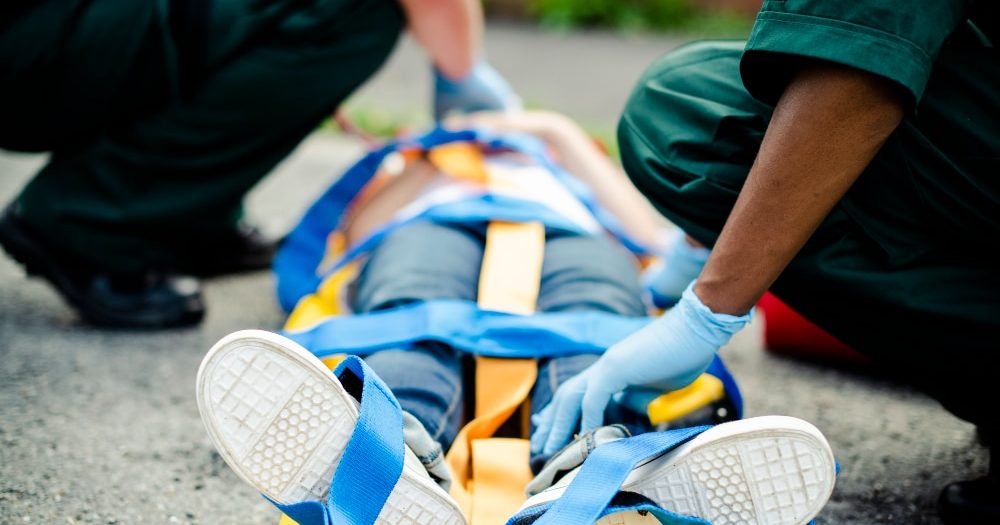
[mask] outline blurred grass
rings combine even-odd
[[[432,125],[429,116],[414,112],[392,112],[372,107],[359,107],[351,106],[345,113],[358,129],[365,133],[381,139],[389,139],[406,130],[421,129]],[[326,119],[320,126],[320,130],[329,132],[342,133],[341,127],[331,118]]]
[[[740,38],[748,35],[753,23],[753,17],[740,13],[696,8],[689,0],[524,0],[524,15],[536,20],[547,27],[565,30],[582,27],[601,27],[629,31],[669,32],[701,37],[730,38]],[[487,0],[487,9],[491,5]]]
[[[678,26],[677,31],[697,38],[738,38],[743,39],[747,38],[753,25],[754,19],[738,13],[716,12],[698,12],[691,15],[682,25]]]

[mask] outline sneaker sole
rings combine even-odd
[[[714,525],[752,524],[757,525],[802,525],[808,523],[824,506],[832,493],[835,481],[835,464],[833,454],[824,436],[813,425],[795,418],[780,416],[765,416],[718,425],[670,452],[639,466],[631,472],[621,489],[641,494],[666,509],[676,513],[705,519]],[[597,521],[596,525],[635,525],[659,522],[655,518],[632,512],[607,516]],[[529,500],[523,508],[542,504],[561,497],[575,472],[555,486]]]
[[[248,330],[230,334],[213,346],[202,362],[197,379],[197,396],[200,413],[211,440],[225,461],[240,478],[276,503],[287,504],[308,500],[325,501],[333,474],[354,430],[358,416],[357,402],[348,394],[326,366],[304,348],[282,336],[264,331]],[[408,462],[376,522],[387,524],[465,524],[465,519],[453,499],[424,474],[416,472]]]

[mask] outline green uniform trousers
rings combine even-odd
[[[943,48],[918,108],[900,126],[852,188],[772,287],[772,292],[829,332],[940,399],[955,415],[997,431],[1000,378],[1000,134],[1000,63],[996,49],[956,42]],[[643,75],[624,112],[618,131],[623,163],[632,181],[666,217],[702,243],[713,245],[729,215],[757,153],[773,108],[750,95],[740,77],[743,42],[706,42],[686,46],[661,58]]]
[[[0,11],[0,148],[53,152],[51,160],[17,198],[25,221],[72,255],[124,272],[167,267],[192,238],[205,238],[232,228],[240,216],[242,197],[386,60],[405,23],[396,0],[268,0],[148,0],[49,0]]]

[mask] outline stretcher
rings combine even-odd
[[[651,320],[604,313],[535,313],[546,231],[561,230],[585,233],[578,224],[525,197],[523,189],[493,175],[484,160],[484,150],[514,151],[530,158],[576,197],[608,232],[639,257],[650,257],[649,251],[629,237],[616,218],[601,207],[585,187],[552,160],[542,143],[526,136],[498,136],[475,130],[448,131],[437,129],[425,135],[396,141],[372,152],[352,167],[313,205],[286,240],[275,261],[279,300],[290,313],[284,333],[335,368],[345,355],[366,355],[384,348],[403,348],[423,340],[437,340],[475,356],[475,412],[446,455],[454,477],[452,493],[471,525],[498,525],[507,521],[525,500],[523,488],[530,481],[527,400],[537,374],[536,359],[547,356],[598,353]],[[368,314],[352,314],[345,294],[367,252],[396,227],[419,220],[447,223],[488,223],[477,301],[433,300]],[[483,189],[459,201],[434,204],[394,219],[350,247],[340,229],[347,210],[365,196],[387,158],[405,158],[424,157],[446,175]],[[665,394],[649,405],[648,415],[652,423],[662,429],[686,426],[693,415],[716,422],[742,417],[742,402],[738,388],[718,357],[703,376],[685,389]],[[520,438],[501,438],[494,435],[509,420],[520,421]],[[288,516],[282,516],[281,525],[295,524]]]

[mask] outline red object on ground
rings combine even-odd
[[[764,335],[765,345],[768,350],[777,353],[799,357],[855,363],[869,362],[869,359],[808,320],[768,291],[757,304],[765,317]]]

